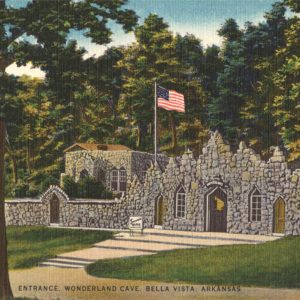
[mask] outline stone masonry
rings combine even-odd
[[[61,174],[61,180],[64,176],[68,175],[72,177],[78,182],[81,173],[84,169],[90,176],[102,181],[106,187],[110,189],[110,184],[111,172],[114,168],[118,170],[122,168],[126,171],[128,185],[135,175],[142,181],[147,170],[154,161],[154,155],[148,153],[129,150],[115,151],[109,151],[95,150],[93,151],[81,151],[67,152],[65,155],[65,173]],[[160,166],[164,168],[167,165],[169,158],[163,155],[158,155],[158,162]]]
[[[287,235],[300,235],[300,170],[291,171],[287,166],[286,160],[280,149],[276,148],[271,158],[267,161],[262,160],[258,154],[241,142],[236,153],[231,153],[229,145],[225,144],[220,134],[216,131],[212,136],[199,157],[195,159],[192,153],[187,152],[179,158],[171,158],[167,165],[161,163],[156,167],[152,164],[151,153],[147,162],[144,155],[133,151],[118,151],[116,158],[110,158],[116,154],[106,152],[106,157],[102,154],[80,151],[68,153],[66,157],[66,174],[76,177],[82,168],[88,170],[89,174],[94,174],[96,164],[106,161],[106,168],[110,170],[111,166],[126,167],[128,175],[128,184],[126,192],[119,198],[112,200],[90,200],[70,199],[59,187],[53,186],[38,200],[14,201],[6,201],[6,221],[8,225],[19,225],[50,224],[50,208],[52,199],[56,197],[59,201],[59,224],[63,226],[69,226],[111,228],[127,228],[129,216],[143,216],[144,227],[149,228],[156,226],[158,213],[162,214],[162,229],[200,231],[218,231],[218,225],[213,218],[219,218],[225,232],[233,233],[264,234],[272,234],[276,225],[275,206],[279,199],[283,206],[283,233]],[[184,207],[178,202],[178,192],[185,201]],[[158,198],[162,203],[162,209],[158,212]],[[146,164],[148,168],[146,175],[141,174]],[[215,211],[212,210],[213,200],[217,201]],[[183,214],[178,213],[181,208]]]

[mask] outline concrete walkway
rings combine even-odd
[[[101,259],[106,259],[145,255],[151,255],[159,252],[177,249],[207,247],[224,245],[247,244],[256,244],[275,240],[281,237],[276,236],[269,236],[237,234],[206,232],[195,232],[177,231],[153,229],[145,229],[143,235],[136,233],[131,237],[128,232],[122,232],[115,235],[113,239],[107,240],[94,244],[93,247],[81,250],[64,253],[53,259],[40,263],[40,266],[48,266],[64,268],[82,268],[91,263]]]

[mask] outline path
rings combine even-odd
[[[121,300],[126,299],[137,300],[141,299],[145,300],[170,299],[174,300],[201,299],[230,299],[255,300],[260,299],[269,300],[293,300],[300,299],[300,290],[284,289],[254,288],[247,288],[241,287],[239,292],[229,292],[207,291],[208,289],[212,290],[213,286],[205,285],[169,284],[159,282],[122,280],[92,277],[86,273],[84,269],[68,269],[49,267],[50,268],[38,267],[30,269],[10,271],[10,278],[14,295],[20,297],[36,298],[40,300],[56,299],[65,300],[79,300],[86,299],[93,300],[97,299],[114,300]],[[82,290],[93,289],[98,289],[98,291],[67,291],[67,287],[78,288]],[[57,291],[34,291],[33,288],[40,289],[57,289]],[[150,287],[155,291],[149,292]],[[108,293],[108,289],[114,290]]]
[[[193,232],[152,229],[145,229],[143,236],[136,232],[133,237],[126,232],[122,232],[115,235],[113,239],[108,240],[97,243],[90,248],[64,253],[46,261],[40,264],[40,266],[50,266],[64,268],[83,268],[88,264],[100,259],[106,259],[145,255],[151,255],[163,251],[186,248],[205,247],[224,245],[243,244],[257,244],[278,239],[280,237],[272,236],[253,235],[205,232]]]

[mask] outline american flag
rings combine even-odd
[[[174,110],[180,112],[185,112],[185,108],[184,95],[177,92],[173,90],[168,90],[162,87],[158,86],[157,87],[157,92],[156,90],[157,96],[157,106],[164,109],[169,110]]]

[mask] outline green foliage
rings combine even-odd
[[[300,4],[298,0],[284,0],[284,3],[288,6],[289,6],[292,11],[299,13],[300,11]]]
[[[258,24],[246,23],[244,28],[240,28],[234,19],[225,20],[218,33],[224,39],[221,48],[213,45],[204,49],[200,40],[191,34],[181,35],[172,33],[167,23],[159,16],[151,14],[134,30],[136,41],[129,46],[108,48],[102,56],[85,58],[85,50],[78,47],[76,41],[68,39],[70,32],[79,30],[98,44],[109,42],[111,34],[107,21],[112,20],[121,23],[126,30],[133,29],[137,19],[135,13],[122,8],[126,1],[87,1],[50,1],[28,1],[28,6],[16,9],[6,6],[4,1],[0,1],[0,98],[0,114],[5,115],[9,141],[6,146],[6,196],[36,196],[44,191],[51,184],[57,184],[59,175],[64,169],[63,150],[75,142],[119,143],[138,150],[153,151],[153,121],[154,81],[168,89],[174,89],[185,95],[186,114],[158,109],[158,148],[172,156],[181,154],[188,148],[198,154],[207,138],[209,130],[218,129],[235,148],[240,139],[246,140],[250,145],[267,157],[270,153],[270,146],[279,144],[289,150],[291,160],[300,157],[299,97],[300,93],[299,83],[300,23],[298,14],[286,18],[285,13],[287,8],[299,13],[298,1],[291,0],[275,3],[270,11],[265,13],[264,21]],[[44,71],[47,77],[43,80],[23,76],[18,78],[5,74],[5,68],[14,61],[21,65],[30,62]],[[84,195],[101,195],[100,187],[90,182],[80,189]],[[69,182],[70,195],[80,195],[73,182]],[[38,43],[31,43],[31,39],[18,39],[26,33],[37,39]]]
[[[56,177],[63,171],[63,150],[68,146],[76,141],[94,138],[99,142],[99,136],[108,135],[113,127],[113,120],[108,118],[104,121],[102,116],[106,114],[105,107],[95,94],[86,92],[89,88],[88,81],[94,85],[92,78],[88,76],[91,64],[97,68],[97,63],[84,59],[85,49],[78,47],[76,41],[70,39],[70,35],[75,31],[80,32],[87,37],[94,43],[100,45],[110,43],[112,33],[109,27],[109,22],[113,21],[121,25],[126,32],[133,29],[137,21],[137,16],[132,10],[124,9],[127,0],[113,0],[109,1],[91,0],[76,1],[70,0],[56,0],[50,1],[36,0],[28,2],[26,6],[18,8],[9,7],[5,1],[0,1],[0,115],[6,116],[7,128],[10,142],[7,146],[7,160],[10,166],[11,178],[7,195],[13,195],[13,185],[17,184],[16,191],[18,195],[24,192],[22,196],[35,194],[44,188],[42,181],[37,175],[45,173],[49,176]],[[19,66],[31,62],[33,66],[41,68],[47,76],[44,81],[24,77],[17,80],[5,74],[5,69],[14,61]],[[92,97],[92,104],[85,109],[84,102]]]
[[[63,188],[66,193],[71,197],[74,198],[79,198],[102,199],[109,199],[113,197],[113,193],[107,190],[106,190],[103,184],[90,177],[79,178],[78,182],[75,182],[73,178],[69,176],[65,176],[63,179]]]
[[[272,108],[272,115],[277,120],[276,125],[280,136],[281,136],[284,143],[290,152],[290,160],[300,157],[300,125],[299,127],[300,109],[299,105],[300,97],[300,18],[296,16],[290,20],[289,26],[285,32],[286,44],[278,50],[276,58],[281,62],[281,64],[272,78],[274,86],[276,87],[276,93],[273,97]]]
[[[73,178],[74,177],[69,176],[65,176],[64,178],[63,176],[63,185],[62,187],[63,189],[69,197],[74,198],[76,198],[78,194],[78,185]]]
[[[258,245],[240,245],[209,247],[204,248],[169,251],[149,256],[145,256],[107,260],[101,260],[87,267],[87,272],[93,276],[105,278],[115,278],[127,280],[147,280],[163,282],[186,282],[194,284],[233,285],[249,286],[299,288],[298,272],[299,266],[299,257],[294,249],[299,249],[300,237],[287,237],[283,239]]]
[[[123,73],[123,88],[118,105],[120,114],[127,117],[127,125],[136,130],[136,148],[144,150],[152,150],[153,130],[154,84],[155,80],[160,85],[169,89],[175,89],[185,95],[186,113],[185,115],[179,113],[167,112],[163,110],[159,110],[158,119],[160,123],[159,126],[165,130],[161,132],[162,137],[168,131],[172,131],[172,149],[174,153],[177,151],[177,133],[176,128],[183,120],[192,122],[199,120],[204,116],[203,109],[206,99],[206,94],[199,79],[202,75],[203,57],[203,49],[200,40],[192,35],[181,36],[179,35],[174,36],[169,30],[168,24],[161,18],[156,15],[150,14],[145,20],[144,24],[137,27],[135,31],[135,35],[137,42],[124,49],[124,56],[118,64]]]
[[[225,23],[218,33],[225,38],[221,52],[224,64],[223,70],[218,74],[217,81],[217,95],[213,97],[209,104],[209,119],[210,127],[219,129],[233,146],[237,146],[240,139],[246,139],[257,151],[267,154],[271,145],[278,144],[278,130],[275,129],[276,119],[272,114],[271,105],[273,95],[276,93],[276,88],[272,81],[272,77],[278,66],[278,60],[275,54],[285,42],[284,32],[288,22],[285,17],[285,9],[282,3],[275,3],[270,12],[265,13],[265,22],[255,25],[251,23],[247,22],[244,30],[239,29],[235,21],[231,19],[225,22]]]

